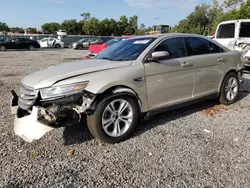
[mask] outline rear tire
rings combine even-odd
[[[55,47],[56,48],[61,48],[61,45],[60,44],[56,44]]]
[[[33,51],[35,50],[34,46],[32,45],[30,45],[28,49],[28,50]]]
[[[5,46],[0,46],[0,51],[6,51],[6,50]]]
[[[239,86],[240,86],[238,77],[237,77],[236,73],[232,72],[231,72],[229,73],[228,73],[223,81],[220,92],[219,102],[222,104],[229,105],[236,102],[239,92]]]
[[[92,135],[98,139],[108,143],[115,143],[120,142],[126,139],[130,136],[137,124],[139,119],[139,113],[137,101],[133,98],[128,96],[115,96],[106,98],[100,102],[95,111],[92,115],[87,116],[87,120],[88,128]]]

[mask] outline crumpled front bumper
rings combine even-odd
[[[54,128],[41,123],[38,120],[38,108],[40,107],[33,106],[32,109],[31,113],[22,117],[19,116],[18,110],[22,110],[20,109],[18,109],[17,98],[14,96],[11,102],[11,114],[15,114],[14,126],[14,130],[15,134],[19,136],[24,140],[27,142],[32,142],[32,141],[40,139],[43,135],[50,131],[54,129]]]

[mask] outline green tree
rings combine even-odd
[[[145,34],[147,29],[146,28],[144,24],[141,24],[137,31],[134,33],[137,35],[144,35]]]
[[[37,29],[35,28],[30,27],[26,29],[28,30],[30,34],[36,34],[37,33]]]
[[[51,23],[46,23],[42,25],[42,29],[44,32],[48,32],[48,33],[52,34],[59,30],[61,26],[59,23],[55,22],[49,22]]]
[[[0,31],[9,31],[9,28],[7,24],[2,22],[0,22]]]
[[[122,16],[121,16],[119,21],[117,22],[118,28],[118,34],[121,35],[126,34],[126,33],[128,29],[127,30],[128,24],[128,18],[124,15]]]
[[[245,0],[227,0],[226,2],[225,0],[223,4],[225,8],[234,9],[238,8],[236,7],[242,5],[244,1]]]
[[[138,28],[138,16],[133,16],[129,18],[128,24],[126,28],[125,29],[124,34],[129,35],[135,34],[137,32]]]
[[[89,21],[91,17],[90,13],[82,13],[81,16],[81,18],[82,16],[84,21]]]
[[[81,24],[74,19],[70,19],[72,20],[64,20],[61,25],[61,28],[66,30],[67,34],[72,35],[77,35],[82,34],[82,28]]]
[[[9,31],[15,33],[24,33],[24,29],[22,28],[17,27],[16,27],[9,28]]]
[[[99,20],[94,17],[92,17],[89,21],[84,23],[84,32],[89,35],[100,35],[100,33]]]

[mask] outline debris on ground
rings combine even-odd
[[[202,130],[207,133],[211,133],[211,131],[206,129]]]
[[[74,155],[74,150],[70,150],[67,152],[67,156],[69,156],[69,157]]]
[[[203,110],[202,113],[206,115],[215,116],[217,113],[227,111],[229,110],[230,106],[225,105],[221,104],[220,105],[216,105],[207,109]]]
[[[33,151],[30,153],[30,158],[34,159],[38,157],[39,156],[37,152]]]

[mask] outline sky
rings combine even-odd
[[[41,28],[41,25],[48,22],[57,22],[61,23],[63,20],[70,19],[74,19],[81,20],[81,13],[89,12],[94,17],[101,20],[107,18],[111,18],[118,19],[122,15],[130,16],[137,15],[139,24],[144,23],[147,27],[156,24],[168,24],[173,26],[193,11],[196,5],[204,3],[211,3],[212,0],[8,0],[6,1],[1,1],[0,22],[5,22],[10,27],[21,27],[25,28],[30,27]]]

